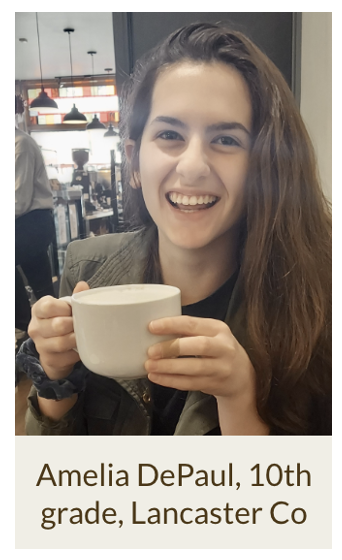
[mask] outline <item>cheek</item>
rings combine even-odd
[[[149,189],[152,185],[154,190],[163,184],[169,175],[172,169],[173,163],[171,158],[162,152],[154,145],[150,143],[150,145],[145,146],[140,150],[139,165],[142,185]]]
[[[149,145],[142,145],[140,150],[139,159],[139,169],[141,177],[142,183],[143,184],[147,182],[150,183],[153,178],[155,174],[156,168],[156,160],[153,148]]]
[[[230,196],[239,199],[244,197],[245,186],[247,174],[248,166],[248,157],[242,157],[237,160],[232,161],[230,167],[225,169],[224,180],[225,185]]]

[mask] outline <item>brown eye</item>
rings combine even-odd
[[[221,136],[213,140],[213,143],[219,144],[225,146],[240,146],[239,142],[232,137],[230,136]]]
[[[164,140],[183,140],[179,133],[176,132],[171,130],[166,130],[168,131],[164,131],[158,135],[158,138],[160,138]]]

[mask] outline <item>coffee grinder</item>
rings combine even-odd
[[[81,148],[77,149],[72,149],[72,157],[73,161],[77,164],[77,169],[74,170],[72,179],[71,186],[77,185],[78,186],[82,186],[83,190],[83,197],[85,209],[85,213],[92,212],[97,208],[91,203],[91,185],[90,181],[89,172],[84,169],[84,165],[89,161],[89,155],[90,149]]]

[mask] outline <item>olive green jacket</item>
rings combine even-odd
[[[147,379],[125,380],[115,380],[89,372],[86,388],[72,409],[58,421],[53,421],[41,415],[38,406],[36,390],[32,388],[28,401],[29,405],[26,417],[26,431],[28,435],[149,435],[151,431],[151,401],[149,393],[149,383]],[[60,296],[71,295],[77,282],[83,280],[87,282],[91,288],[114,285],[139,283],[143,282],[143,273],[150,242],[150,234],[138,232],[106,235],[69,243],[64,271],[61,283]],[[189,392],[174,435],[205,435],[218,426],[217,406],[215,397],[198,392]],[[233,291],[225,321],[229,326],[237,339],[246,349],[246,339],[240,289],[238,280]]]

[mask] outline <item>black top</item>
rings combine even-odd
[[[158,385],[150,382],[150,389],[153,408],[152,427],[151,435],[173,435],[181,413],[183,409],[187,395],[187,391],[183,391]],[[224,321],[233,289],[237,280],[238,272],[237,270],[220,288],[207,298],[196,303],[182,307],[182,315],[188,315],[196,317],[211,318]],[[209,435],[220,435],[220,429],[211,431]]]

